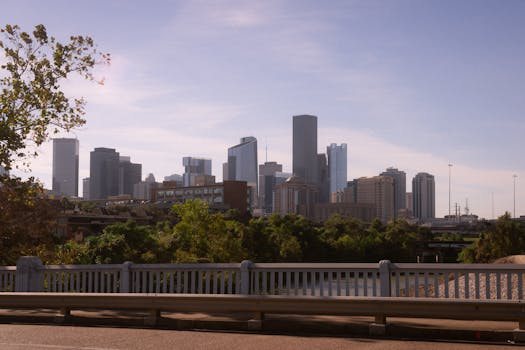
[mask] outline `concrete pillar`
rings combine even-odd
[[[130,267],[133,263],[128,261],[122,264],[122,266],[120,274],[120,293],[129,293],[131,284],[130,285],[131,278],[131,274]]]
[[[240,290],[240,294],[247,295],[251,294],[250,293],[250,270],[252,264],[253,264],[250,260],[245,260],[241,262],[240,267],[241,278],[240,279],[241,283]]]
[[[380,286],[380,296],[383,297],[390,297],[391,295],[391,287],[390,268],[391,262],[388,260],[381,260],[379,263]]]
[[[16,270],[16,282],[15,292],[43,292],[44,279],[43,266],[41,259],[37,257],[31,256],[24,256],[17,259]]]

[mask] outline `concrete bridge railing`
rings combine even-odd
[[[406,297],[463,299],[524,300],[523,284],[525,265],[505,264],[399,264],[384,260],[377,263],[254,263],[247,261],[237,264],[135,264],[131,263],[104,265],[44,265],[37,257],[20,257],[16,266],[0,267],[0,292],[65,292],[88,293],[155,293],[178,294],[224,294],[302,296]]]

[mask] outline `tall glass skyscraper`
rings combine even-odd
[[[256,199],[258,192],[258,170],[257,147],[257,140],[255,137],[249,136],[240,139],[240,143],[228,149],[228,172],[227,170],[228,180],[242,181],[246,181],[248,186],[252,188],[252,194],[251,203],[253,208],[256,204]]]
[[[317,117],[310,115],[299,115],[297,116],[293,116],[293,174],[303,179],[306,183],[318,185],[317,129]]]
[[[95,150],[90,153],[90,173],[89,198],[93,200],[96,199],[105,199],[109,197],[118,195],[119,189],[119,161],[120,155],[115,149],[107,148],[95,148]]]
[[[76,197],[78,196],[79,166],[79,143],[78,139],[70,138],[55,138],[53,141],[53,159],[52,182],[52,192],[57,195]]]
[[[335,193],[339,191],[343,191],[347,184],[347,144],[344,143],[339,146],[334,143],[327,147],[328,163],[328,173],[330,190],[330,194]]]
[[[435,217],[435,183],[433,175],[426,173],[418,173],[412,180],[413,208],[413,213],[416,218],[421,219],[429,219]]]

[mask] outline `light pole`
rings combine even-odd
[[[448,164],[449,170],[449,218],[450,220],[451,210],[451,169],[453,165],[452,164]]]
[[[513,217],[516,218],[515,208],[516,206],[516,181],[517,175],[515,174],[513,174]]]

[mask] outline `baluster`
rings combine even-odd
[[[213,292],[214,294],[218,294],[219,286],[219,271],[214,271],[212,276],[213,282]]]
[[[282,271],[279,271],[278,274],[278,295],[281,295],[283,290],[283,280]]]
[[[192,270],[190,274],[191,276],[191,286],[190,293],[195,294],[196,292],[196,271]]]
[[[295,271],[293,272],[294,288],[294,295],[297,296],[298,296],[299,292],[299,271]]]
[[[417,270],[414,275],[414,285],[415,283],[414,289],[414,293],[415,297],[419,297],[419,273]]]
[[[338,271],[336,271],[336,282],[337,296],[341,296],[341,279],[340,272]]]
[[[197,276],[198,274],[198,284],[197,282],[198,288],[198,293],[201,294],[203,293],[203,275],[203,271],[198,271]]]
[[[439,296],[439,286],[438,277],[439,273],[435,271],[433,274],[434,282],[434,298],[438,298]]]
[[[375,271],[372,272],[373,280],[373,296],[377,296],[378,295],[377,290],[377,272]],[[399,296],[399,279],[398,282],[398,295],[396,296]]]
[[[220,282],[220,293],[223,294],[225,293],[225,284],[226,272],[224,269],[220,274],[221,281]]]
[[[94,285],[93,276],[93,271],[89,271],[87,272],[88,276],[88,286],[87,291],[90,293],[94,292],[93,291],[93,283]]]
[[[466,299],[470,299],[470,282],[469,273],[467,270],[464,274],[464,283],[465,289],[464,287],[465,292],[464,297]]]
[[[327,271],[328,279],[329,296],[332,296],[332,292],[333,278],[333,272],[331,271]]]
[[[491,299],[490,287],[490,283],[491,279],[490,276],[490,272],[485,272],[485,282],[486,286],[485,291],[486,299]]]
[[[274,295],[275,293],[275,271],[270,271],[270,295]]]
[[[104,293],[106,292],[106,281],[107,273],[106,275],[105,271],[101,271],[100,274],[101,292]]]
[[[311,283],[310,287],[311,291],[311,296],[315,296],[316,294],[316,286],[315,288],[316,282],[316,272],[314,271],[310,271]]]
[[[358,271],[354,271],[354,294],[355,296],[359,296],[359,273]]]
[[[455,272],[454,273],[454,298],[459,298],[459,275],[457,271]]]
[[[350,271],[345,271],[344,275],[345,277],[345,296],[349,296],[350,294],[350,278],[349,280]]]
[[[228,277],[228,294],[233,294],[233,271],[230,271]]]
[[[409,297],[410,295],[410,281],[411,275],[410,277],[410,272],[406,271],[404,272],[405,280],[405,297]]]
[[[507,272],[507,298],[508,300],[512,299],[512,276],[510,272]]]
[[[324,271],[320,271],[319,274],[319,282],[320,292],[320,296],[324,296],[324,285],[325,273]]]
[[[172,274],[167,271],[162,271],[162,293],[167,293],[168,289],[168,272],[170,275]]]
[[[368,296],[368,273],[369,272],[365,271],[363,273],[363,296]]]
[[[518,292],[517,298],[521,300],[522,298],[523,300],[523,290],[522,281],[523,283],[522,276],[522,271],[518,271],[517,276],[518,288]]]
[[[240,272],[236,272],[235,274],[236,278],[235,290],[235,294],[241,294],[241,276]]]
[[[175,292],[175,285],[174,287],[175,281],[175,275],[176,271],[175,270],[171,270],[173,271],[170,271],[169,286],[169,293],[172,294]],[[178,293],[178,290],[177,291]]]
[[[267,271],[263,270],[262,271],[262,294],[264,295],[268,294],[267,287]]]
[[[286,295],[290,295],[291,279],[291,271],[287,271],[285,272],[286,276]]]
[[[99,271],[94,271],[94,291],[95,293],[99,293],[100,292],[99,287]]]
[[[427,297],[428,297],[428,284],[429,286],[428,279],[428,272],[424,272],[424,296]]]
[[[305,296],[307,295],[307,289],[308,277],[308,273],[307,271],[303,271],[301,272],[302,282],[302,295]]]
[[[210,277],[211,271],[206,271],[205,274],[205,282],[206,280],[205,292],[206,294],[210,294]]]
[[[496,272],[496,299],[500,300],[501,298],[501,274],[500,272]]]
[[[400,296],[400,271],[396,271],[394,272],[395,280],[395,296],[398,297]],[[374,290],[374,295],[376,295],[375,292]],[[375,283],[375,278],[374,281]],[[374,288],[375,290],[375,285]]]
[[[476,271],[474,275],[475,291],[475,297],[476,299],[480,299],[480,288],[479,283],[480,285],[479,276],[479,272]]]
[[[187,288],[186,285],[185,280],[186,282],[186,272],[182,270],[178,270],[180,271],[177,271],[177,293],[186,293]],[[183,282],[183,278],[184,276],[184,289],[181,288],[183,288],[182,284]]]

